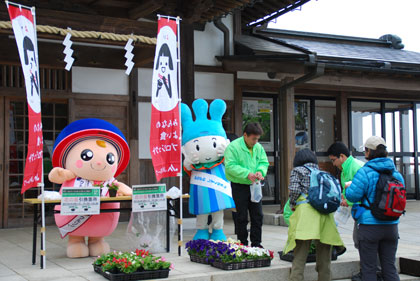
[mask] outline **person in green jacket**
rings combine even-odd
[[[359,169],[364,166],[364,162],[357,159],[350,155],[350,151],[344,143],[340,142],[335,142],[328,148],[327,153],[329,158],[334,166],[338,168],[341,172],[340,180],[342,187],[342,197],[341,206],[346,207],[351,207],[353,204],[346,199],[344,193],[345,189],[345,185],[347,182],[351,182],[353,178]],[[353,233],[353,239],[356,250],[358,248],[357,229],[357,225],[355,221]]]
[[[269,164],[265,150],[258,141],[263,133],[263,131],[259,123],[248,123],[244,129],[243,136],[231,142],[227,147],[224,154],[225,160],[225,166],[226,178],[231,182],[233,198],[236,206],[236,227],[237,237],[243,245],[248,245],[248,233],[247,229],[248,219],[248,210],[251,220],[251,227],[250,234],[251,246],[256,247],[261,247],[263,215],[262,208],[262,200],[257,203],[251,202],[250,185],[256,181],[264,180]]]

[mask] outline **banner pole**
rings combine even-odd
[[[45,229],[46,231],[45,222],[45,207],[44,186],[44,178],[43,171],[44,173],[43,165],[43,161],[41,161],[41,182],[37,184],[39,185],[37,186],[41,186],[41,199],[42,203],[41,208],[41,222],[42,220],[41,227],[41,249],[40,254],[41,258],[40,263],[41,269],[45,269],[46,267],[46,236]],[[31,7],[31,11],[33,16],[34,26],[34,37],[36,44],[35,43],[36,48],[36,52],[34,52],[36,57],[36,61],[39,62],[38,52],[36,24],[36,22],[35,7]],[[39,94],[40,96],[40,104],[41,102],[41,94]],[[40,87],[39,90],[40,92]],[[43,139],[42,142],[43,144]]]
[[[182,223],[183,215],[183,202],[182,198],[183,194],[183,189],[182,178],[183,180],[182,171],[183,171],[182,164],[182,149],[180,149],[180,189],[181,193],[180,198],[180,213],[179,230],[178,253],[179,256],[183,255],[182,254],[183,232],[183,227]],[[177,50],[178,60],[178,89],[179,100],[178,104],[179,108],[179,116],[181,119],[181,103],[182,99],[181,94],[181,84],[180,53],[180,18],[178,17],[176,18],[177,28],[177,40],[178,46]],[[182,138],[181,129],[180,131],[180,142],[182,146]]]

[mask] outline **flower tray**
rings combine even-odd
[[[251,260],[239,262],[225,263],[218,261],[213,262],[211,265],[214,267],[225,270],[235,270],[249,268],[266,267],[271,265],[271,259],[261,259],[257,260]]]
[[[146,271],[130,273],[112,273],[107,271],[103,272],[101,266],[95,265],[93,265],[94,269],[96,273],[100,274],[107,279],[112,281],[141,280],[155,279],[162,278],[168,278],[170,269],[163,269],[150,271]]]
[[[247,268],[252,268],[267,267],[271,265],[271,259],[267,258],[268,259],[263,259],[251,260],[247,261]]]
[[[204,264],[211,264],[205,257],[201,257],[197,255],[190,255],[190,261],[193,262]]]

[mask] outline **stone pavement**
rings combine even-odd
[[[71,281],[86,280],[107,280],[93,271],[92,264],[94,258],[70,259],[66,258],[65,253],[66,242],[59,237],[58,231],[55,225],[47,226],[46,236],[47,242],[47,260],[46,269],[41,270],[39,266],[39,254],[37,258],[37,265],[31,265],[32,233],[31,227],[0,230],[0,280],[10,281],[19,280],[67,280]],[[210,266],[190,262],[184,248],[181,258],[177,253],[177,246],[176,236],[172,241],[172,249],[170,253],[162,253],[169,261],[173,262],[175,269],[171,271],[167,280],[210,281],[227,280],[231,281],[242,280],[287,280],[289,275],[291,263],[279,260],[277,252],[282,250],[287,239],[287,227],[276,225],[265,225],[263,227],[263,246],[275,252],[275,257],[270,267],[265,268],[230,271],[224,271]],[[410,257],[420,257],[420,201],[408,201],[407,214],[402,218],[399,226],[400,238],[397,256]],[[347,248],[347,252],[332,263],[333,280],[349,280],[350,276],[358,271],[358,253],[353,245],[352,236],[353,222],[350,218],[346,225],[339,227],[339,231]],[[112,249],[126,251],[133,250],[128,241],[126,234],[127,223],[120,223],[114,233],[107,239]],[[279,215],[274,214],[279,206],[264,206],[264,211],[266,218],[265,222],[280,223]],[[316,273],[313,262],[307,266],[305,273],[305,280],[316,280]],[[225,226],[225,232],[227,236],[237,238],[233,233],[233,222],[226,217]],[[189,241],[195,233],[190,227],[184,231],[184,241]],[[401,280],[420,280],[409,276],[401,275]]]

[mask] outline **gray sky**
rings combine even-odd
[[[268,27],[281,29],[313,32],[361,37],[372,38],[378,39],[381,36],[387,34],[394,34],[399,36],[405,46],[404,50],[420,52],[420,0],[312,0],[305,4],[298,10],[293,11],[281,16],[274,22],[269,23]]]

